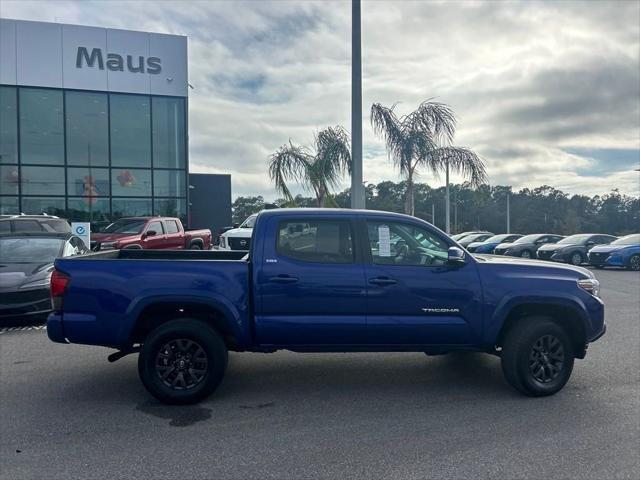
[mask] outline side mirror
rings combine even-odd
[[[149,230],[144,234],[145,238],[153,236],[154,236],[158,233],[154,230]]]
[[[240,224],[238,223],[233,223],[233,228],[239,228]]]
[[[457,247],[453,246],[448,249],[448,264],[453,265],[461,265],[465,263],[465,252],[461,249]]]

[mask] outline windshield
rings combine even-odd
[[[485,240],[486,243],[490,243],[501,242],[505,241],[507,238],[512,237],[512,234],[502,234],[498,235],[495,235]]]
[[[240,225],[240,228],[253,228],[255,224],[257,216],[258,215],[253,215],[249,217]]]
[[[461,240],[463,240],[466,242],[470,242],[483,241],[491,234],[474,234],[465,237]]]
[[[532,235],[527,235],[515,241],[514,243],[532,243],[543,236],[544,235],[538,234],[530,234]]]
[[[609,245],[629,245],[640,244],[640,234],[631,234],[616,240],[610,243],[612,244]]]
[[[140,234],[146,223],[146,220],[142,219],[138,219],[134,220],[118,220],[107,227],[102,231],[105,233],[138,234]]]
[[[59,256],[64,240],[57,238],[35,238],[24,237],[20,238],[6,238],[0,239],[0,262],[9,263],[51,263]]]
[[[580,234],[578,235],[573,235],[565,238],[556,243],[558,244],[582,244],[586,243],[588,239],[589,239],[593,236],[591,235]]]

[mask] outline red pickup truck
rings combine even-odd
[[[120,219],[111,224],[99,233],[91,234],[91,250],[98,251],[116,249],[168,249],[172,250],[181,249],[207,250],[211,249],[211,231],[207,229],[185,231],[179,218],[169,217],[130,217]]]

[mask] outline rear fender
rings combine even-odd
[[[145,309],[156,304],[164,304],[169,303],[178,304],[182,303],[187,304],[195,304],[205,306],[220,312],[224,317],[227,327],[239,344],[245,344],[249,341],[248,334],[248,329],[243,328],[244,318],[231,302],[219,295],[210,293],[205,297],[183,294],[165,295],[167,294],[146,296],[139,298],[133,300],[130,305],[126,313],[126,317],[131,320],[123,326],[118,337],[127,342],[131,339],[137,320]]]

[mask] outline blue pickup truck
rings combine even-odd
[[[587,345],[605,334],[604,306],[599,297],[599,281],[585,268],[520,259],[469,254],[443,232],[418,218],[387,212],[321,209],[280,209],[261,212],[256,221],[249,254],[241,252],[116,250],[56,261],[50,289],[54,311],[48,318],[48,335],[54,342],[98,345],[118,349],[108,359],[112,361],[132,352],[139,352],[138,367],[141,380],[150,393],[163,402],[176,404],[195,403],[212,393],[224,378],[228,351],[274,352],[283,349],[299,352],[408,351],[432,355],[458,351],[480,351],[500,356],[506,382],[527,396],[541,396],[556,393],[568,382],[575,359],[585,357]]]

